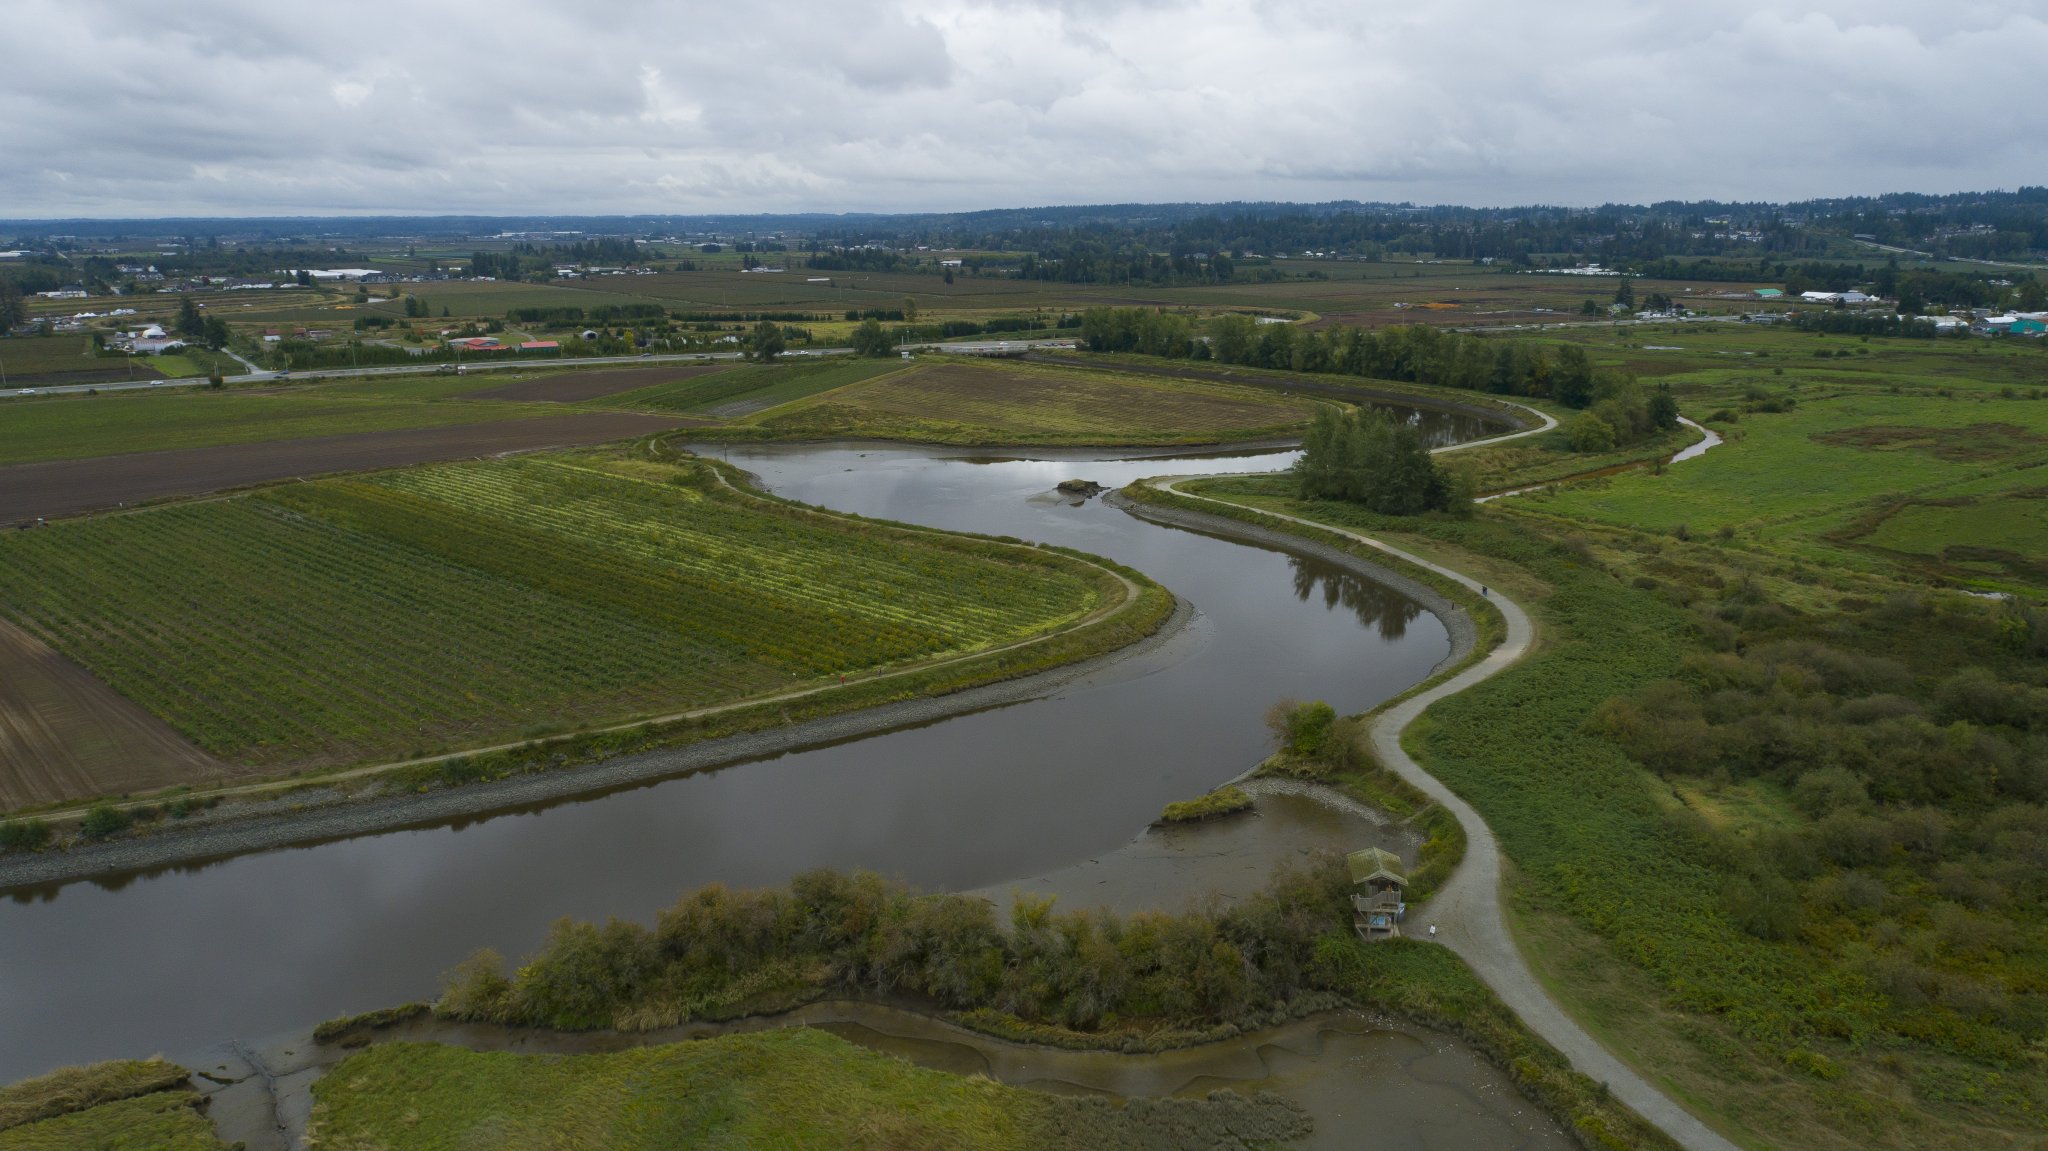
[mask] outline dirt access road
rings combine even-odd
[[[58,518],[175,496],[190,496],[281,480],[513,452],[588,445],[641,436],[698,422],[685,417],[619,413],[577,413],[445,427],[371,432],[15,465],[0,469],[0,525],[31,523],[38,518]]]

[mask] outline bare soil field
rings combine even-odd
[[[0,715],[0,811],[92,797],[153,789],[180,783],[215,782],[225,777],[225,766],[189,743],[170,727],[7,620],[0,622]]]
[[[920,365],[840,388],[776,409],[761,425],[783,434],[816,436],[859,435],[958,443],[1220,443],[1290,434],[1308,422],[1314,405],[1294,397],[1272,397],[1250,390],[1187,381],[1159,382],[1138,375],[1072,371],[1065,367],[964,362]]]
[[[669,365],[559,374],[512,382],[465,394],[465,399],[566,403],[584,401],[705,375],[725,370],[729,364],[694,366]]]
[[[169,378],[147,362],[139,362],[131,369],[118,363],[114,366],[106,367],[91,366],[75,371],[48,372],[18,375],[10,371],[8,375],[8,388],[57,386],[90,385]],[[105,364],[107,361],[88,361],[87,364]]]
[[[582,446],[645,435],[697,422],[686,417],[620,413],[578,413],[436,428],[395,430],[123,455],[106,458],[42,462],[0,468],[0,524],[26,524],[40,517],[62,517],[174,496],[194,495],[280,480],[546,448]]]

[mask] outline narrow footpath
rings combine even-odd
[[[1531,648],[1535,629],[1526,611],[1507,596],[1483,587],[1478,580],[1356,532],[1322,522],[1258,509],[1272,518],[1340,535],[1481,592],[1499,609],[1508,627],[1505,642],[1459,674],[1386,710],[1374,723],[1370,736],[1379,761],[1451,811],[1465,828],[1469,843],[1463,860],[1449,881],[1422,907],[1422,919],[1439,928],[1434,940],[1454,950],[1529,1028],[1565,1055],[1576,1070],[1605,1085],[1618,1098],[1690,1151],[1738,1151],[1737,1147],[1613,1055],[1580,1026],[1550,996],[1524,958],[1507,927],[1503,906],[1501,855],[1496,836],[1478,812],[1413,760],[1402,747],[1401,735],[1431,704],[1493,677],[1521,660]],[[1209,477],[1187,476],[1147,482],[1183,498],[1225,504],[1218,500],[1177,490],[1177,485]],[[1543,425],[1476,445],[1545,432],[1556,423],[1545,415]]]

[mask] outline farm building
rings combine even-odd
[[[1783,289],[1771,288],[1756,289],[1753,294],[1757,299],[1766,300],[1777,300],[1783,298],[1784,294]]]

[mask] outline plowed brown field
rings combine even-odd
[[[682,366],[667,365],[587,372],[577,372],[516,381],[470,393],[463,397],[470,399],[569,403],[588,400],[704,375],[724,370],[728,364]]]
[[[10,622],[0,619],[0,811],[78,799],[150,790],[175,784],[216,782],[227,775],[224,766],[182,738],[177,732]]]
[[[173,496],[193,495],[285,479],[548,448],[579,446],[630,438],[698,422],[685,417],[616,413],[578,413],[448,427],[396,430],[37,463],[0,468],[0,525],[28,523],[39,517],[61,517]]]

